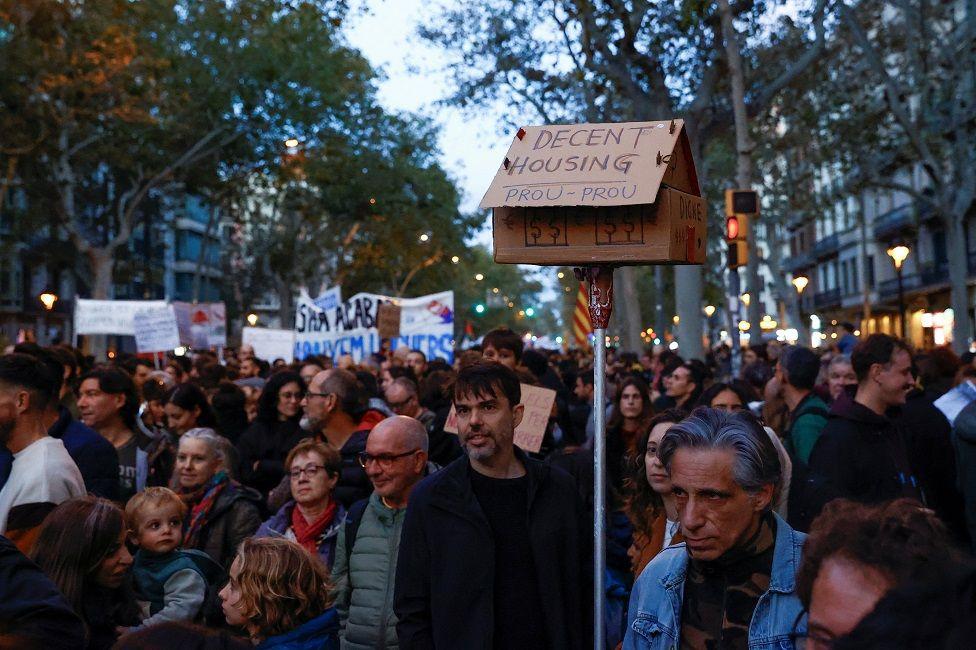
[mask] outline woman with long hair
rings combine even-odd
[[[622,493],[627,458],[632,454],[639,437],[646,433],[653,415],[653,410],[647,386],[643,380],[635,376],[627,376],[620,382],[606,428],[607,444],[608,474],[612,488],[618,496]]]
[[[298,373],[291,371],[280,371],[269,378],[259,399],[256,418],[241,436],[237,444],[240,454],[240,476],[242,482],[265,495],[280,483],[285,473],[284,462],[289,451],[307,434],[299,426],[302,414],[302,402],[307,386]]]
[[[639,437],[630,464],[630,472],[625,484],[625,508],[633,527],[633,543],[628,553],[635,579],[651,559],[668,546],[681,540],[678,522],[678,512],[676,499],[673,494],[669,475],[657,455],[657,448],[669,428],[683,419],[684,413],[677,409],[669,409],[653,417],[646,432]]]
[[[299,544],[280,538],[253,538],[244,540],[230,568],[228,584],[219,592],[227,624],[245,629],[253,644],[260,650],[334,650],[338,648],[339,619],[329,594],[330,584],[326,567]]]
[[[57,586],[69,604],[84,622],[87,634],[87,650],[100,650],[110,648],[118,637],[117,628],[140,624],[141,616],[131,588],[129,572],[133,559],[125,544],[127,532],[123,511],[109,500],[85,495],[62,503],[45,518],[30,557]]]

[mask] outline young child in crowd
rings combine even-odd
[[[203,552],[194,550],[179,550],[183,537],[183,522],[187,507],[176,493],[165,487],[149,487],[131,498],[126,505],[125,512],[130,541],[139,548],[134,557],[132,572],[134,579],[136,594],[143,612],[143,623],[136,629],[166,621],[196,621],[200,616],[207,600],[209,582],[221,573],[220,567]]]

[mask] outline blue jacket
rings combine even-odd
[[[650,562],[638,578],[632,591],[628,619],[628,626],[622,650],[656,650],[680,647],[680,617],[688,559],[685,543],[681,543],[664,550]],[[794,647],[791,637],[792,632],[805,632],[806,617],[796,592],[796,577],[800,564],[801,554],[806,535],[792,529],[782,518],[774,514],[777,523],[776,536],[769,589],[760,597],[753,615],[749,633],[749,650],[787,650]],[[793,625],[799,620],[796,630]]]
[[[339,503],[332,522],[322,533],[317,542],[317,554],[324,564],[330,571],[333,563],[338,535],[346,518],[346,509]],[[296,505],[295,500],[290,500],[271,517],[262,523],[254,535],[255,538],[275,537],[285,537],[294,541],[294,536],[287,533],[291,525],[292,512]]]
[[[335,608],[331,607],[322,614],[289,632],[266,639],[256,646],[256,650],[338,650],[339,646],[338,638],[339,626],[339,618]]]
[[[119,466],[118,457],[113,445],[92,429],[73,418],[67,408],[61,407],[59,417],[48,431],[49,436],[62,440],[69,455],[78,467],[88,492],[112,500],[119,500]],[[5,484],[12,466],[12,454],[4,447],[0,445],[0,489]]]

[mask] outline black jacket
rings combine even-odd
[[[25,647],[42,647],[50,650],[67,649],[73,650],[85,647],[85,631],[81,620],[72,610],[54,583],[44,574],[40,568],[20,552],[6,537],[0,536],[0,635],[10,635],[11,648],[22,642]]]
[[[401,537],[397,566],[394,602],[400,648],[406,650],[434,648],[468,650],[493,649],[494,555],[491,528],[471,488],[468,458],[462,457],[418,484],[412,491]],[[528,474],[529,527],[549,646],[554,650],[575,650],[591,646],[590,568],[590,526],[572,479],[561,470],[530,459],[517,448],[516,453]]]
[[[253,489],[233,484],[222,491],[213,506],[205,525],[201,530],[198,542],[194,548],[205,552],[227,571],[237,552],[238,547],[244,539],[252,536],[257,530],[262,522],[261,509],[263,504],[261,496]]]
[[[241,436],[237,443],[240,468],[239,476],[242,483],[257,490],[264,495],[276,487],[285,475],[284,462],[289,451],[302,439],[312,435],[300,428],[298,418],[288,420],[275,422],[272,426],[265,422],[255,420]]]
[[[875,503],[901,497],[923,499],[921,487],[910,462],[907,442],[908,436],[898,412],[891,411],[886,418],[854,400],[845,392],[831,406],[828,420],[811,453],[809,467],[810,474],[822,482],[820,491],[821,505],[835,498],[845,498],[866,503]]]

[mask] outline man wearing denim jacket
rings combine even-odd
[[[805,629],[803,609],[796,592],[796,577],[805,535],[793,530],[771,509],[781,485],[781,467],[775,449],[756,418],[746,411],[730,414],[708,408],[700,408],[667,432],[657,452],[669,471],[678,505],[681,529],[686,541],[663,551],[644,569],[632,590],[624,650],[688,648],[757,649],[793,649],[793,633]]]

